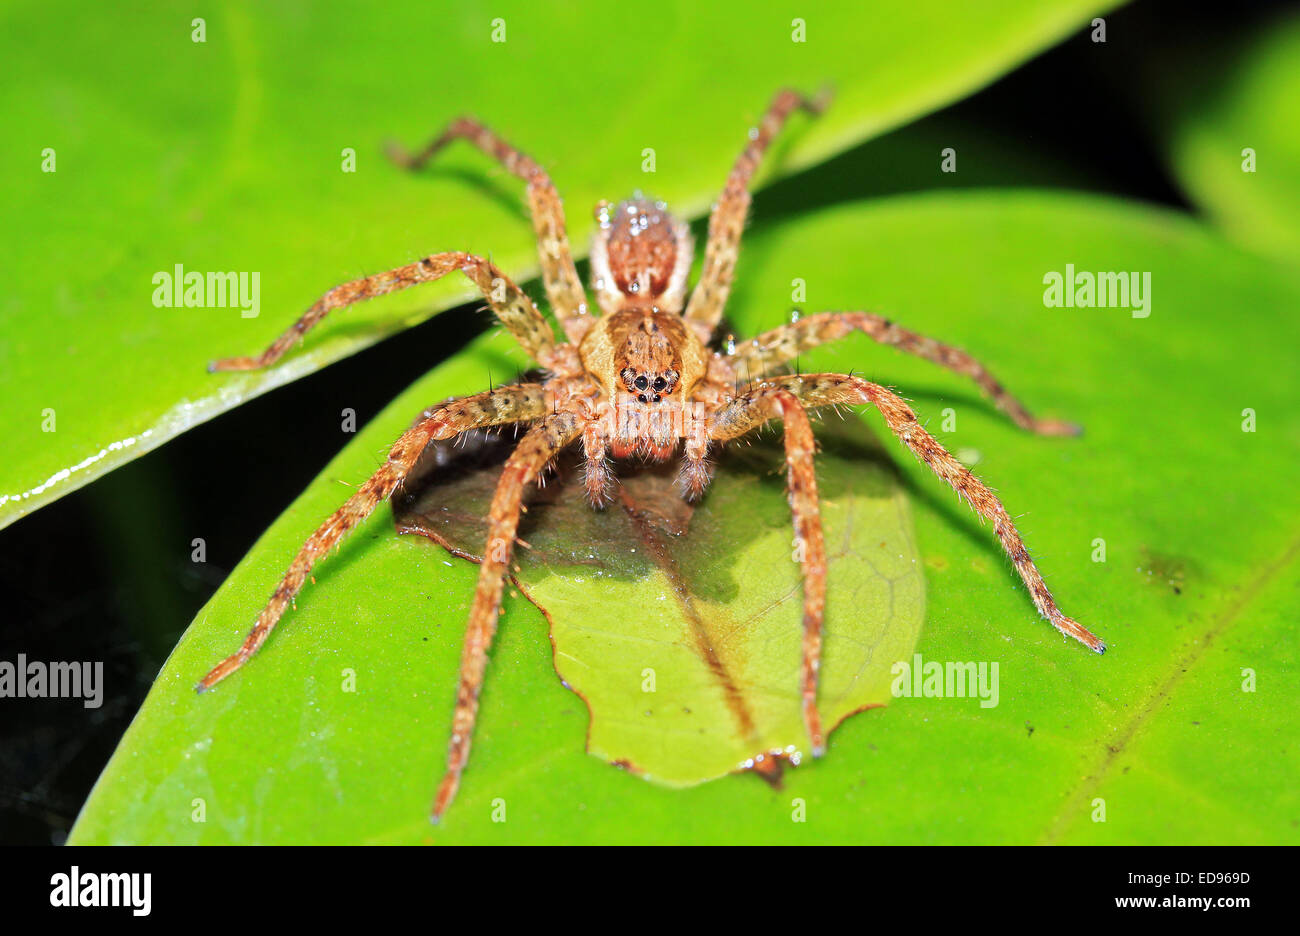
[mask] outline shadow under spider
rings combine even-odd
[[[581,452],[575,447],[565,452],[547,475],[544,486],[531,488],[517,537],[526,546],[515,553],[515,562],[545,575],[586,566],[596,575],[624,581],[642,580],[660,568],[653,556],[664,549],[700,574],[688,576],[696,596],[729,602],[742,586],[731,570],[735,559],[724,552],[701,552],[701,543],[742,543],[768,535],[775,529],[793,535],[786,495],[784,454],[779,431],[754,437],[751,444],[733,444],[718,454],[716,479],[696,505],[683,500],[678,490],[676,460],[656,464],[630,460],[618,462],[614,499],[604,510],[594,510],[586,499]],[[505,460],[516,443],[516,433],[509,429],[498,432],[475,432],[429,446],[392,504],[398,532],[423,534],[461,558],[481,562],[490,502]],[[852,495],[875,499],[892,497],[899,487],[899,472],[883,448],[860,420],[831,418],[820,424],[819,487],[824,503]]]

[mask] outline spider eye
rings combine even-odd
[[[637,377],[634,382],[636,389],[641,390],[646,390],[648,383],[647,378],[643,375]]]
[[[656,391],[662,391],[666,387],[667,383],[663,377],[657,377],[653,383],[653,389]]]

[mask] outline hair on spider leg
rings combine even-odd
[[[559,455],[551,458],[542,468],[538,470],[534,483],[540,489],[544,489],[551,478],[558,476],[558,465]]]

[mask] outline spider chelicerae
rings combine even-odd
[[[260,355],[214,361],[212,371],[252,370],[274,364],[331,310],[442,278],[458,269],[480,289],[497,318],[543,370],[544,379],[495,388],[434,406],[393,445],[386,461],[303,545],[240,648],[206,675],[196,688],[209,689],[241,667],[262,646],[317,562],[399,487],[429,443],[490,426],[527,426],[503,470],[488,513],[489,532],[466,632],[446,770],[430,812],[436,822],[452,802],[467,761],[489,646],[493,637],[526,490],[565,447],[580,443],[585,459],[585,489],[594,508],[604,506],[615,481],[613,461],[634,457],[660,462],[681,452],[680,487],[684,498],[700,498],[711,478],[710,457],[715,448],[777,419],[783,424],[789,495],[804,596],[800,699],[813,756],[824,754],[825,739],[816,704],[827,569],[814,466],[815,444],[808,409],[870,403],[901,442],[988,519],[1040,612],[1061,632],[1102,653],[1104,643],[1059,610],[1006,510],[995,495],[926,431],[903,399],[884,387],[852,374],[827,373],[768,376],[806,350],[856,332],[969,377],[1021,428],[1044,435],[1078,434],[1069,423],[1036,419],[971,356],[864,310],[814,314],[721,351],[709,350],[729,294],[751,195],[748,186],[765,150],[795,109],[818,113],[824,103],[785,89],[776,95],[735,164],[711,215],[702,273],[687,297],[694,248],[689,228],[656,202],[640,198],[600,207],[590,257],[597,316],[575,270],[560,198],[547,172],[474,118],[459,117],[417,154],[389,151],[399,165],[416,170],[451,140],[466,139],[526,182],[547,299],[565,337],[562,342],[530,298],[486,258],[463,252],[443,253],[332,288]]]

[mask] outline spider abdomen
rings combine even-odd
[[[592,248],[593,283],[601,307],[607,314],[623,308],[657,308],[676,313],[682,309],[687,280],[693,257],[693,244],[688,225],[674,218],[663,203],[636,197],[612,207],[603,203],[598,212],[600,226],[594,237]]]

